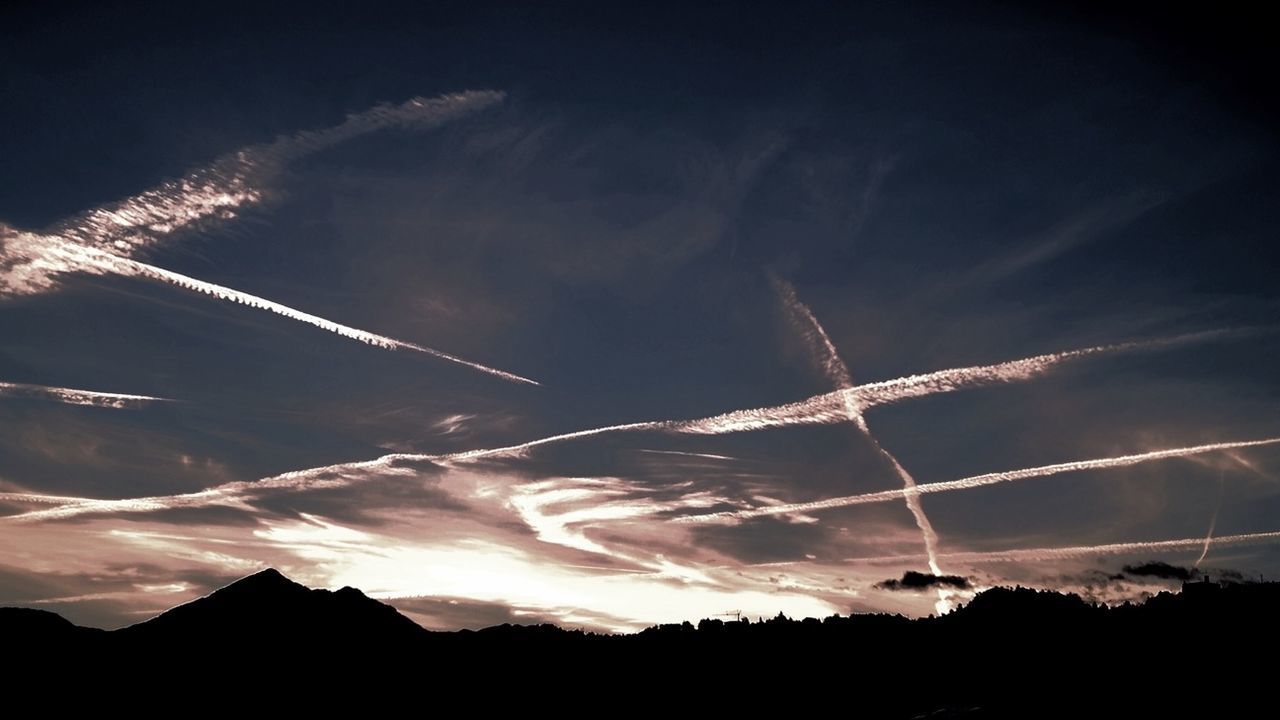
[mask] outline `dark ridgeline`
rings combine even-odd
[[[384,697],[409,697],[427,681],[436,693],[473,694],[477,683],[490,689],[471,698],[485,707],[506,705],[529,696],[537,707],[555,698],[649,705],[666,702],[720,708],[790,707],[793,712],[839,711],[854,717],[1146,717],[1198,707],[1216,714],[1253,707],[1271,696],[1271,685],[1257,686],[1255,678],[1274,667],[1280,584],[1187,582],[1180,593],[1162,593],[1139,605],[1094,606],[1073,595],[1019,588],[989,589],[950,615],[913,620],[895,615],[865,614],[793,621],[782,616],[757,622],[716,620],[657,626],[633,635],[601,635],[547,625],[502,625],[478,631],[431,632],[356,589],[311,590],[267,569],[137,625],[110,632],[75,626],[54,613],[21,608],[0,608],[0,645],[10,669],[52,674],[67,681],[123,683],[232,673],[240,680],[307,682],[322,697],[346,697],[377,684]]]
[[[370,598],[355,588],[347,587],[334,591],[308,588],[289,579],[274,569],[267,569],[231,584],[207,596],[173,608],[147,621],[112,632],[122,644],[140,647],[198,643],[215,649],[222,644],[239,645],[243,643],[273,639],[298,647],[408,647],[428,636],[428,631],[390,606]]]

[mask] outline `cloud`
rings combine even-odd
[[[505,603],[477,601],[462,597],[401,597],[381,599],[426,628],[445,631],[464,629],[477,630],[504,624],[530,625],[556,622],[560,619],[556,613],[538,609],[521,609]]]
[[[874,587],[878,589],[893,591],[918,591],[933,588],[946,588],[962,590],[967,590],[971,588],[970,580],[964,576],[926,574],[914,571],[906,571],[901,578],[892,578],[876,583]]]
[[[75,623],[95,627],[110,627],[145,619],[147,612],[138,613],[139,606],[158,612],[232,582],[240,576],[185,564],[167,567],[151,563],[122,563],[107,561],[90,572],[43,572],[0,564],[0,606],[35,607],[55,611]]]
[[[1139,564],[1123,566],[1123,572],[1128,575],[1138,577],[1147,577],[1171,580],[1189,581],[1198,574],[1196,570],[1174,565],[1161,561],[1149,561]]]

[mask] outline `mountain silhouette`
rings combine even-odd
[[[107,691],[143,680],[177,686],[205,677],[236,683],[286,682],[311,700],[346,697],[377,687],[379,698],[416,699],[423,687],[491,709],[570,698],[579,703],[663,704],[679,697],[686,706],[757,712],[768,706],[818,709],[812,702],[835,703],[857,717],[1144,717],[1199,708],[1214,714],[1264,711],[1254,688],[1271,666],[1264,658],[1276,648],[1280,584],[1187,582],[1180,593],[1163,592],[1144,603],[1109,607],[1091,604],[1074,595],[1023,588],[995,588],[978,594],[965,606],[945,616],[911,619],[896,615],[864,614],[795,620],[781,616],[757,622],[713,619],[655,626],[631,635],[605,635],[544,625],[501,625],[479,631],[435,632],[424,629],[393,608],[349,587],[334,591],[311,589],[266,569],[136,625],[109,632],[75,626],[54,613],[22,608],[0,608],[0,642],[11,665],[37,675],[98,684]]]
[[[361,647],[376,648],[402,646],[419,640],[429,632],[391,607],[368,597],[355,588],[347,587],[334,591],[308,588],[287,578],[275,569],[267,569],[239,580],[206,596],[171,609],[150,620],[112,632],[112,640],[127,644],[157,647],[204,643],[237,645],[252,642],[266,642],[294,647],[318,645],[348,649]]]

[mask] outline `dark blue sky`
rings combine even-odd
[[[423,623],[445,626],[524,616],[619,629],[743,605],[770,614],[877,608],[929,613],[938,597],[873,589],[902,569],[928,569],[918,518],[900,501],[689,526],[671,517],[902,488],[903,479],[881,447],[921,484],[1057,463],[1280,436],[1276,399],[1278,112],[1265,84],[1275,55],[1249,17],[1136,3],[1123,13],[1050,6],[1033,11],[1004,4],[475,4],[12,3],[0,12],[0,271],[0,486],[1,602],[46,603],[86,623],[120,624],[269,562],[316,584],[355,584],[403,601]],[[1071,557],[957,558],[943,568],[986,584],[1014,580],[1118,599],[1154,590],[1150,577],[1097,586],[1089,572],[1151,558],[1192,565],[1203,546],[1103,551],[1095,546],[1280,531],[1275,449],[1261,445],[923,497],[942,554],[1094,546]],[[500,104],[463,108],[441,124],[371,128],[245,171],[249,199],[171,230],[144,229],[126,258],[532,379],[532,387],[406,349],[390,352],[266,312],[182,289],[132,265],[69,267],[64,253],[93,213],[206,167],[221,184],[239,148],[303,148],[298,132],[331,128],[376,106],[479,89],[506,93]],[[1212,330],[1225,333],[1090,355],[1009,382],[867,408],[867,433],[853,421],[730,433],[612,432],[464,462],[439,456],[622,423],[699,418],[798,401],[841,388],[840,363],[855,384],[1115,343],[1159,341]],[[1202,569],[1279,572],[1280,554],[1255,536],[1207,552]],[[311,469],[328,486],[238,488],[216,502],[172,500],[184,493]],[[56,388],[165,398],[82,404]],[[154,496],[168,499],[25,517],[37,509]],[[20,272],[49,261],[61,268],[36,290]],[[473,567],[522,580],[509,589],[468,574]],[[915,555],[888,566],[867,557]]]

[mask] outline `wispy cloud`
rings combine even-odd
[[[894,501],[907,496],[968,489],[1071,472],[1122,467],[1158,460],[1187,457],[1204,453],[1280,444],[1280,437],[1256,440],[1227,442],[1159,450],[1121,456],[1076,461],[973,476],[956,480],[918,485],[911,489],[881,491],[800,503],[780,504],[750,509],[676,518],[675,522],[734,522],[755,517],[791,513],[805,513],[858,505]]]
[[[526,524],[534,530],[540,540],[621,560],[649,570],[687,577],[700,574],[688,569],[680,570],[670,561],[608,546],[598,540],[588,537],[587,530],[598,526],[643,519],[686,508],[705,508],[724,502],[724,498],[705,492],[684,493],[666,500],[656,499],[651,492],[620,478],[555,478],[516,486],[512,491],[508,502]]]
[[[1136,221],[1149,211],[1166,202],[1168,198],[1148,193],[1133,193],[1117,196],[1096,206],[1079,211],[1033,237],[1030,242],[1011,251],[990,259],[974,268],[965,279],[965,283],[982,283],[996,281],[1028,270],[1036,266],[1050,261],[1080,246],[1120,230]]]
[[[138,408],[148,404],[159,402],[171,402],[165,398],[143,395],[116,393],[19,383],[0,382],[0,397],[32,398],[67,404],[119,409]]]

